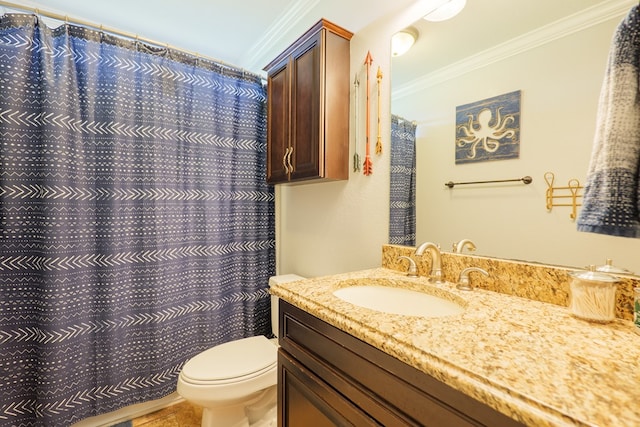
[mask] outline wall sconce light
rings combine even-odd
[[[413,27],[408,27],[394,34],[391,39],[391,50],[392,56],[399,56],[407,52],[414,44],[418,37],[418,31]]]
[[[449,0],[434,9],[423,17],[425,20],[434,22],[443,21],[451,18],[458,14],[466,5],[466,0]]]

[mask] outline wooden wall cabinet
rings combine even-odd
[[[523,425],[447,385],[280,299],[280,320],[278,364],[278,427],[312,426],[316,427],[349,426],[474,426],[509,427]]]
[[[352,33],[328,21],[322,19],[263,69],[267,72],[268,93],[267,98],[267,182],[271,184],[303,182],[307,180],[348,180],[350,73],[350,41]]]

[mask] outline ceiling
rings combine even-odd
[[[392,85],[394,89],[436,72],[451,73],[453,64],[458,64],[462,67],[473,67],[481,60],[488,61],[509,54],[516,54],[520,50],[535,47],[555,38],[562,37],[608,19],[619,19],[638,0],[467,0],[467,5],[457,16],[450,20],[441,22],[429,22],[419,18],[413,26],[420,32],[417,41],[410,51],[404,55],[393,59],[392,70]]]
[[[355,33],[414,4],[428,5],[441,0],[163,0],[7,0],[15,3],[47,11],[116,29],[205,56],[261,74],[262,68],[319,19],[325,18]],[[394,86],[413,80],[500,44],[553,22],[579,13],[586,14],[593,6],[604,10],[630,6],[634,0],[469,0],[465,9],[452,20],[436,23],[431,23],[418,18],[415,25],[420,33],[417,43],[409,53],[393,60],[392,73]]]
[[[292,42],[321,18],[325,18],[355,33],[381,18],[404,8],[418,0],[195,0],[7,0],[12,2],[82,20],[120,30],[218,60],[257,73]]]

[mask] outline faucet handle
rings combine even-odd
[[[477,267],[470,267],[463,269],[460,273],[457,286],[457,289],[462,290],[474,290],[470,283],[469,273],[474,272],[479,272],[485,276],[489,276],[488,272],[481,268]]]
[[[476,249],[474,242],[469,239],[463,239],[461,240],[453,243],[453,252],[456,253],[462,253],[464,248],[466,247],[469,251],[475,251]]]
[[[417,268],[415,261],[411,258],[407,256],[400,256],[399,255],[398,260],[403,259],[405,259],[409,261],[409,268],[407,272],[407,276],[412,277],[418,277]]]

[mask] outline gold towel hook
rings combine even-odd
[[[546,191],[546,209],[550,211],[552,209],[553,203],[553,185],[555,178],[554,174],[551,172],[546,172],[544,176],[544,178],[548,186],[547,190]]]
[[[578,189],[580,188],[580,184],[578,180],[576,179],[570,179],[568,183],[569,188],[572,193],[573,194],[577,194]]]
[[[580,187],[580,182],[576,179],[571,179],[568,183],[569,189],[571,193],[572,199],[572,211],[569,217],[574,221],[577,217],[577,206],[581,205],[577,204],[578,190],[583,187]]]
[[[548,211],[551,211],[554,206],[564,206],[573,208],[570,214],[570,219],[575,220],[577,217],[577,207],[582,205],[577,203],[579,197],[583,197],[578,191],[583,188],[577,179],[570,179],[568,182],[568,186],[554,186],[555,177],[552,172],[547,172],[543,175],[548,186],[546,192],[546,207]],[[555,199],[571,199],[571,203],[557,203]],[[556,190],[559,194],[555,194]]]
[[[554,181],[555,179],[555,175],[551,172],[546,172],[544,176],[544,178],[547,183],[549,187],[553,186]]]

